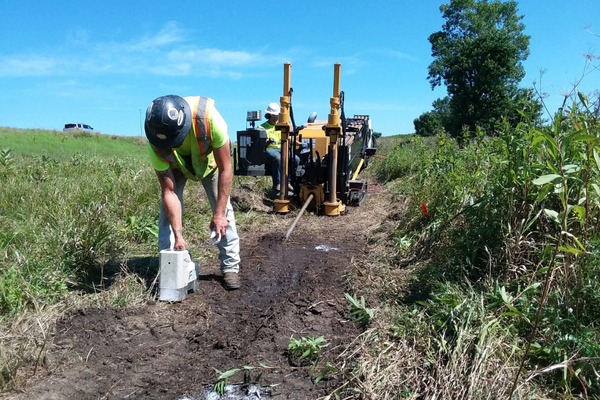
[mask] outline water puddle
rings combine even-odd
[[[338,248],[323,244],[319,245],[318,244],[315,248],[315,250],[323,251],[327,252],[333,250],[338,250]]]
[[[201,392],[193,395],[187,395],[179,397],[177,400],[252,400],[271,399],[271,387],[264,387],[253,384],[240,384],[238,385],[227,385],[225,386],[223,395],[220,394],[213,390],[212,386],[205,387]]]

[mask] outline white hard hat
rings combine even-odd
[[[280,105],[276,103],[272,102],[274,103],[270,103],[265,111],[265,114],[278,115],[279,115],[280,111]]]

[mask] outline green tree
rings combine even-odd
[[[432,104],[434,110],[423,114],[418,118],[413,121],[415,129],[415,134],[422,136],[434,136],[445,131],[447,125],[451,117],[449,106],[449,97],[443,97],[445,98],[435,100]]]
[[[434,136],[444,131],[444,127],[440,115],[437,113],[432,111],[424,113],[418,118],[413,121],[415,129],[415,134],[421,136]]]
[[[529,36],[522,33],[525,27],[521,21],[523,17],[517,15],[517,1],[481,0],[451,0],[449,4],[442,5],[440,9],[446,21],[441,30],[430,35],[429,40],[432,46],[432,55],[434,59],[428,70],[428,78],[433,90],[437,86],[445,85],[449,96],[449,109],[451,117],[445,123],[446,130],[453,136],[459,136],[464,129],[474,132],[478,125],[489,134],[494,134],[495,129],[504,118],[513,118],[511,114],[516,112],[515,99],[519,95],[518,84],[524,76],[524,69],[521,63],[528,57]]]

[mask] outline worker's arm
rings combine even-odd
[[[218,169],[218,184],[217,205],[212,219],[210,225],[210,229],[215,228],[216,232],[222,236],[225,235],[228,224],[226,216],[226,209],[231,189],[233,173],[231,163],[229,139],[227,142],[222,146],[218,148],[214,148],[213,152]]]
[[[155,171],[160,183],[164,209],[173,230],[175,238],[174,249],[181,250],[185,250],[185,242],[182,233],[182,215],[181,204],[177,194],[175,180],[172,169],[169,167],[166,171]]]
[[[290,135],[288,138],[288,141],[290,146],[294,144],[295,148],[299,148],[302,146],[302,142],[298,139],[298,136],[294,136],[294,137]]]

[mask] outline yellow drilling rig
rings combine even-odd
[[[278,121],[275,129],[281,131],[281,163],[280,170],[281,182],[288,182],[288,173],[293,187],[292,194],[282,189],[274,202],[274,212],[281,214],[289,213],[291,200],[303,205],[298,217],[307,209],[324,215],[333,216],[345,215],[348,205],[357,206],[364,202],[368,189],[367,181],[358,178],[358,174],[367,167],[369,159],[376,154],[376,145],[369,115],[355,115],[351,118],[346,117],[344,111],[344,92],[340,91],[340,80],[341,64],[334,64],[333,95],[330,99],[330,111],[327,121],[316,121],[316,112],[310,115],[306,124],[296,127],[293,116],[291,78],[291,63],[284,64],[283,94],[280,99],[281,108]],[[266,153],[267,137],[266,131],[261,127],[255,127],[255,122],[261,119],[261,111],[248,111],[247,121],[251,126],[245,130],[237,132],[237,146],[234,153],[234,175],[251,176],[263,176],[271,173]],[[300,161],[298,167],[289,169],[297,156]]]

